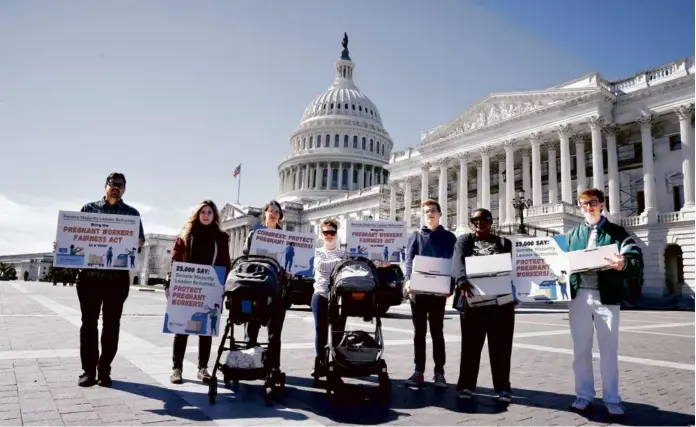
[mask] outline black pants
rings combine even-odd
[[[173,351],[173,369],[183,369],[183,361],[187,345],[188,335],[186,334],[176,334],[174,338]],[[203,368],[207,368],[210,356],[212,343],[212,336],[199,336],[198,367],[199,369]]]
[[[311,304],[315,325],[315,357],[324,359],[326,346],[328,342],[329,328],[329,317],[328,313],[329,303],[329,299],[317,294],[313,294]],[[332,345],[337,346],[344,334],[347,320],[346,316],[341,316],[331,325],[332,333]]]
[[[110,375],[112,362],[117,352],[120,328],[120,320],[124,304],[129,294],[129,272],[118,271],[91,274],[82,272],[77,284],[77,292],[79,300],[81,313],[80,344],[80,354],[83,371],[91,375],[95,375],[98,368],[100,377]],[[99,350],[98,320],[102,313],[101,357]]]
[[[268,347],[266,353],[266,358],[265,367],[276,368],[280,368],[281,335],[286,312],[285,307],[278,307],[273,313],[267,325],[268,341]],[[258,341],[258,336],[261,326],[259,322],[247,322],[245,332],[245,337],[249,342],[249,348],[254,347]]]
[[[510,369],[515,317],[514,303],[499,305],[494,305],[472,308],[468,308],[460,318],[461,331],[462,337],[461,342],[460,373],[457,388],[474,391],[476,387],[482,349],[484,341],[488,336],[488,347],[493,383],[495,392],[510,391]]]
[[[429,323],[433,347],[434,372],[444,374],[444,367],[446,360],[445,344],[443,330],[443,326],[446,302],[446,298],[433,295],[414,295],[410,301],[414,331],[414,357],[415,371],[424,373],[426,357],[426,343],[425,339],[428,325]]]

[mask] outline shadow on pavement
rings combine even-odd
[[[207,393],[194,392],[183,389],[175,390],[152,384],[144,384],[115,380],[112,385],[113,389],[152,399],[160,400],[165,404],[163,409],[146,409],[142,411],[164,416],[169,416],[192,421],[202,421],[225,419],[247,419],[278,418],[291,421],[303,421],[309,419],[306,415],[296,412],[283,410],[282,399],[278,404],[266,406],[261,395],[261,387],[252,385],[251,387],[241,384],[236,393],[231,393],[225,388],[223,382],[219,383],[217,401],[215,405],[210,405]]]

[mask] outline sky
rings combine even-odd
[[[333,63],[340,57],[342,34],[347,31],[356,85],[376,104],[397,151],[418,144],[420,132],[446,123],[489,93],[544,89],[595,71],[610,79],[620,79],[694,54],[694,0],[442,0],[427,2],[384,0],[320,1],[105,0],[101,1],[3,0],[0,4],[0,194],[0,254],[51,251],[58,210],[79,210],[84,203],[102,198],[105,178],[112,171],[124,172],[128,182],[124,200],[141,212],[146,233],[176,234],[199,201],[212,198],[220,207],[237,199],[238,182],[231,172],[242,163],[240,203],[259,207],[277,195],[277,165],[290,151],[289,137],[297,127],[304,108],[333,82]]]

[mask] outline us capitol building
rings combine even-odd
[[[607,197],[607,217],[621,224],[640,240],[646,262],[642,295],[647,296],[682,295],[692,297],[694,286],[694,58],[687,58],[616,81],[609,81],[595,72],[544,90],[490,94],[450,121],[422,133],[418,144],[397,153],[375,105],[355,84],[355,64],[349,55],[348,40],[344,35],[341,57],[335,63],[333,84],[306,107],[296,130],[289,137],[289,153],[278,165],[278,196],[285,212],[284,229],[316,233],[323,218],[335,218],[343,225],[350,219],[404,219],[412,230],[420,226],[420,202],[434,197],[446,211],[441,223],[458,234],[467,232],[469,213],[479,206],[492,210],[497,231],[517,237],[518,214],[513,202],[522,189],[531,206],[522,211],[527,235],[546,235],[565,232],[583,220],[575,202],[578,192],[591,186],[603,189]],[[231,235],[231,256],[239,256],[247,235],[260,221],[261,208],[229,203],[222,208],[223,228]],[[166,275],[174,236],[150,235],[141,260],[140,280]]]

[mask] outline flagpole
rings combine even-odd
[[[237,204],[239,204],[240,203],[239,194],[240,196],[241,178],[241,169],[240,167],[240,171],[238,175],[238,185],[237,200]]]

